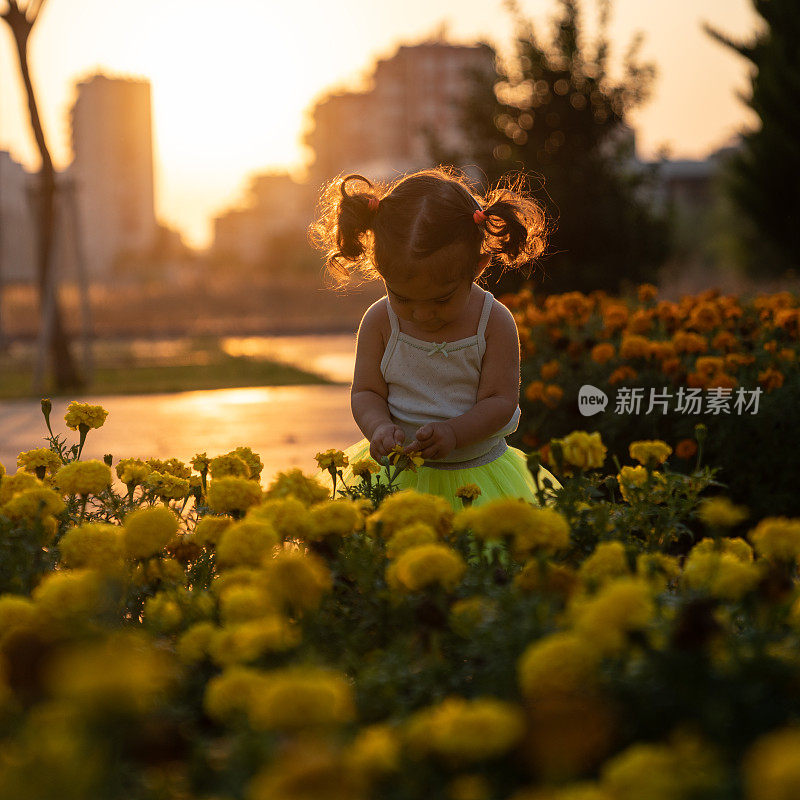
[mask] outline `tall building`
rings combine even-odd
[[[434,41],[411,46],[401,46],[392,57],[378,61],[368,91],[333,94],[320,100],[310,112],[312,127],[305,142],[314,152],[315,158],[311,171],[315,182],[326,181],[343,171],[364,172],[377,178],[386,178],[431,165],[427,135],[432,134],[444,148],[463,150],[462,132],[458,120],[461,105],[470,92],[470,70],[494,73],[494,54],[487,45],[466,46]]]
[[[69,172],[76,188],[83,245],[89,276],[96,279],[113,275],[115,258],[122,255],[148,252],[155,243],[157,228],[154,206],[154,178],[152,134],[151,94],[149,80],[114,78],[99,74],[77,83],[77,99],[71,111],[72,136],[74,156]]]
[[[0,150],[0,283],[32,282],[36,279],[35,248],[36,236],[33,211],[30,204],[30,192],[34,185],[35,176],[29,173],[5,151]]]

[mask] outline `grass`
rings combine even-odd
[[[81,390],[81,395],[151,394],[198,390],[260,386],[313,384],[334,384],[335,382],[324,377],[287,364],[261,359],[229,356],[218,352],[205,364],[133,364],[124,366],[98,365],[90,385]],[[41,393],[32,393],[33,368],[30,363],[0,364],[0,399],[11,399],[67,396],[74,397],[75,389],[60,392],[49,386]]]

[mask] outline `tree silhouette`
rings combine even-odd
[[[759,116],[762,127],[751,131],[741,131],[742,148],[727,159],[722,178],[723,186],[744,218],[737,229],[742,251],[745,271],[753,275],[763,274],[777,276],[800,265],[800,122],[800,114],[795,104],[800,94],[800,49],[797,44],[800,33],[800,9],[795,0],[754,0],[754,9],[768,24],[750,43],[736,42],[704,22],[703,29],[708,35],[748,59],[757,68],[752,72],[750,97],[738,91],[736,96]]]
[[[63,326],[63,320],[55,284],[52,255],[55,223],[55,207],[56,189],[55,172],[40,118],[28,62],[28,46],[30,35],[46,0],[31,0],[26,5],[17,0],[7,0],[5,7],[0,4],[0,16],[10,27],[16,45],[19,65],[27,97],[31,125],[41,159],[41,164],[35,198],[38,249],[37,254],[37,283],[40,301],[41,324],[45,332],[56,389],[78,389],[82,384],[70,349],[68,336]]]
[[[523,18],[514,0],[505,3],[515,20],[515,52],[507,65],[496,59],[496,74],[488,77],[473,72],[471,95],[461,110],[461,123],[468,143],[463,152],[455,153],[432,147],[433,159],[478,166],[490,184],[509,172],[520,171],[539,180],[538,198],[557,227],[550,237],[549,254],[541,261],[547,291],[603,289],[616,292],[626,284],[652,280],[669,252],[668,220],[655,214],[647,204],[658,167],[647,171],[629,166],[634,160],[634,142],[625,121],[628,111],[647,100],[656,68],[634,61],[643,36],[637,34],[625,57],[625,81],[612,85],[605,70],[610,46],[604,35],[610,11],[610,0],[600,0],[600,36],[593,54],[589,54],[582,41],[577,0],[559,0],[560,12],[550,45],[540,44],[532,22]],[[489,273],[489,284],[501,293],[518,289],[524,279],[519,273]]]

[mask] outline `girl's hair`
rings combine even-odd
[[[452,168],[437,167],[420,171],[402,178],[387,186],[373,183],[361,175],[338,176],[324,187],[318,208],[317,218],[308,232],[314,246],[325,252],[327,269],[337,288],[344,287],[360,278],[368,280],[413,272],[415,262],[449,246],[453,248],[453,258],[461,274],[470,271],[473,280],[479,276],[478,260],[482,254],[490,254],[506,268],[521,269],[529,278],[533,268],[533,261],[543,253],[550,233],[542,207],[528,194],[524,174],[507,178],[483,197],[470,186],[466,177]],[[473,215],[481,210],[486,218],[477,222]]]

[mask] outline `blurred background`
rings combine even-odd
[[[40,436],[39,397],[99,398],[112,413],[93,445],[101,455],[187,458],[207,448],[202,433],[214,428],[220,452],[244,443],[263,455],[269,469],[312,466],[314,451],[351,444],[362,436],[349,416],[349,387],[357,325],[366,307],[384,293],[381,282],[335,292],[306,236],[323,184],[348,171],[385,181],[438,163],[459,166],[482,189],[511,172],[523,171],[555,227],[549,248],[530,284],[538,293],[603,290],[624,294],[643,281],[657,285],[662,300],[712,287],[744,294],[798,288],[800,128],[792,103],[800,75],[794,42],[800,30],[800,10],[792,0],[758,4],[751,0],[460,2],[437,0],[311,2],[276,5],[258,0],[0,0],[0,461],[8,466]],[[521,289],[525,276],[490,272],[485,286],[497,295]]]

